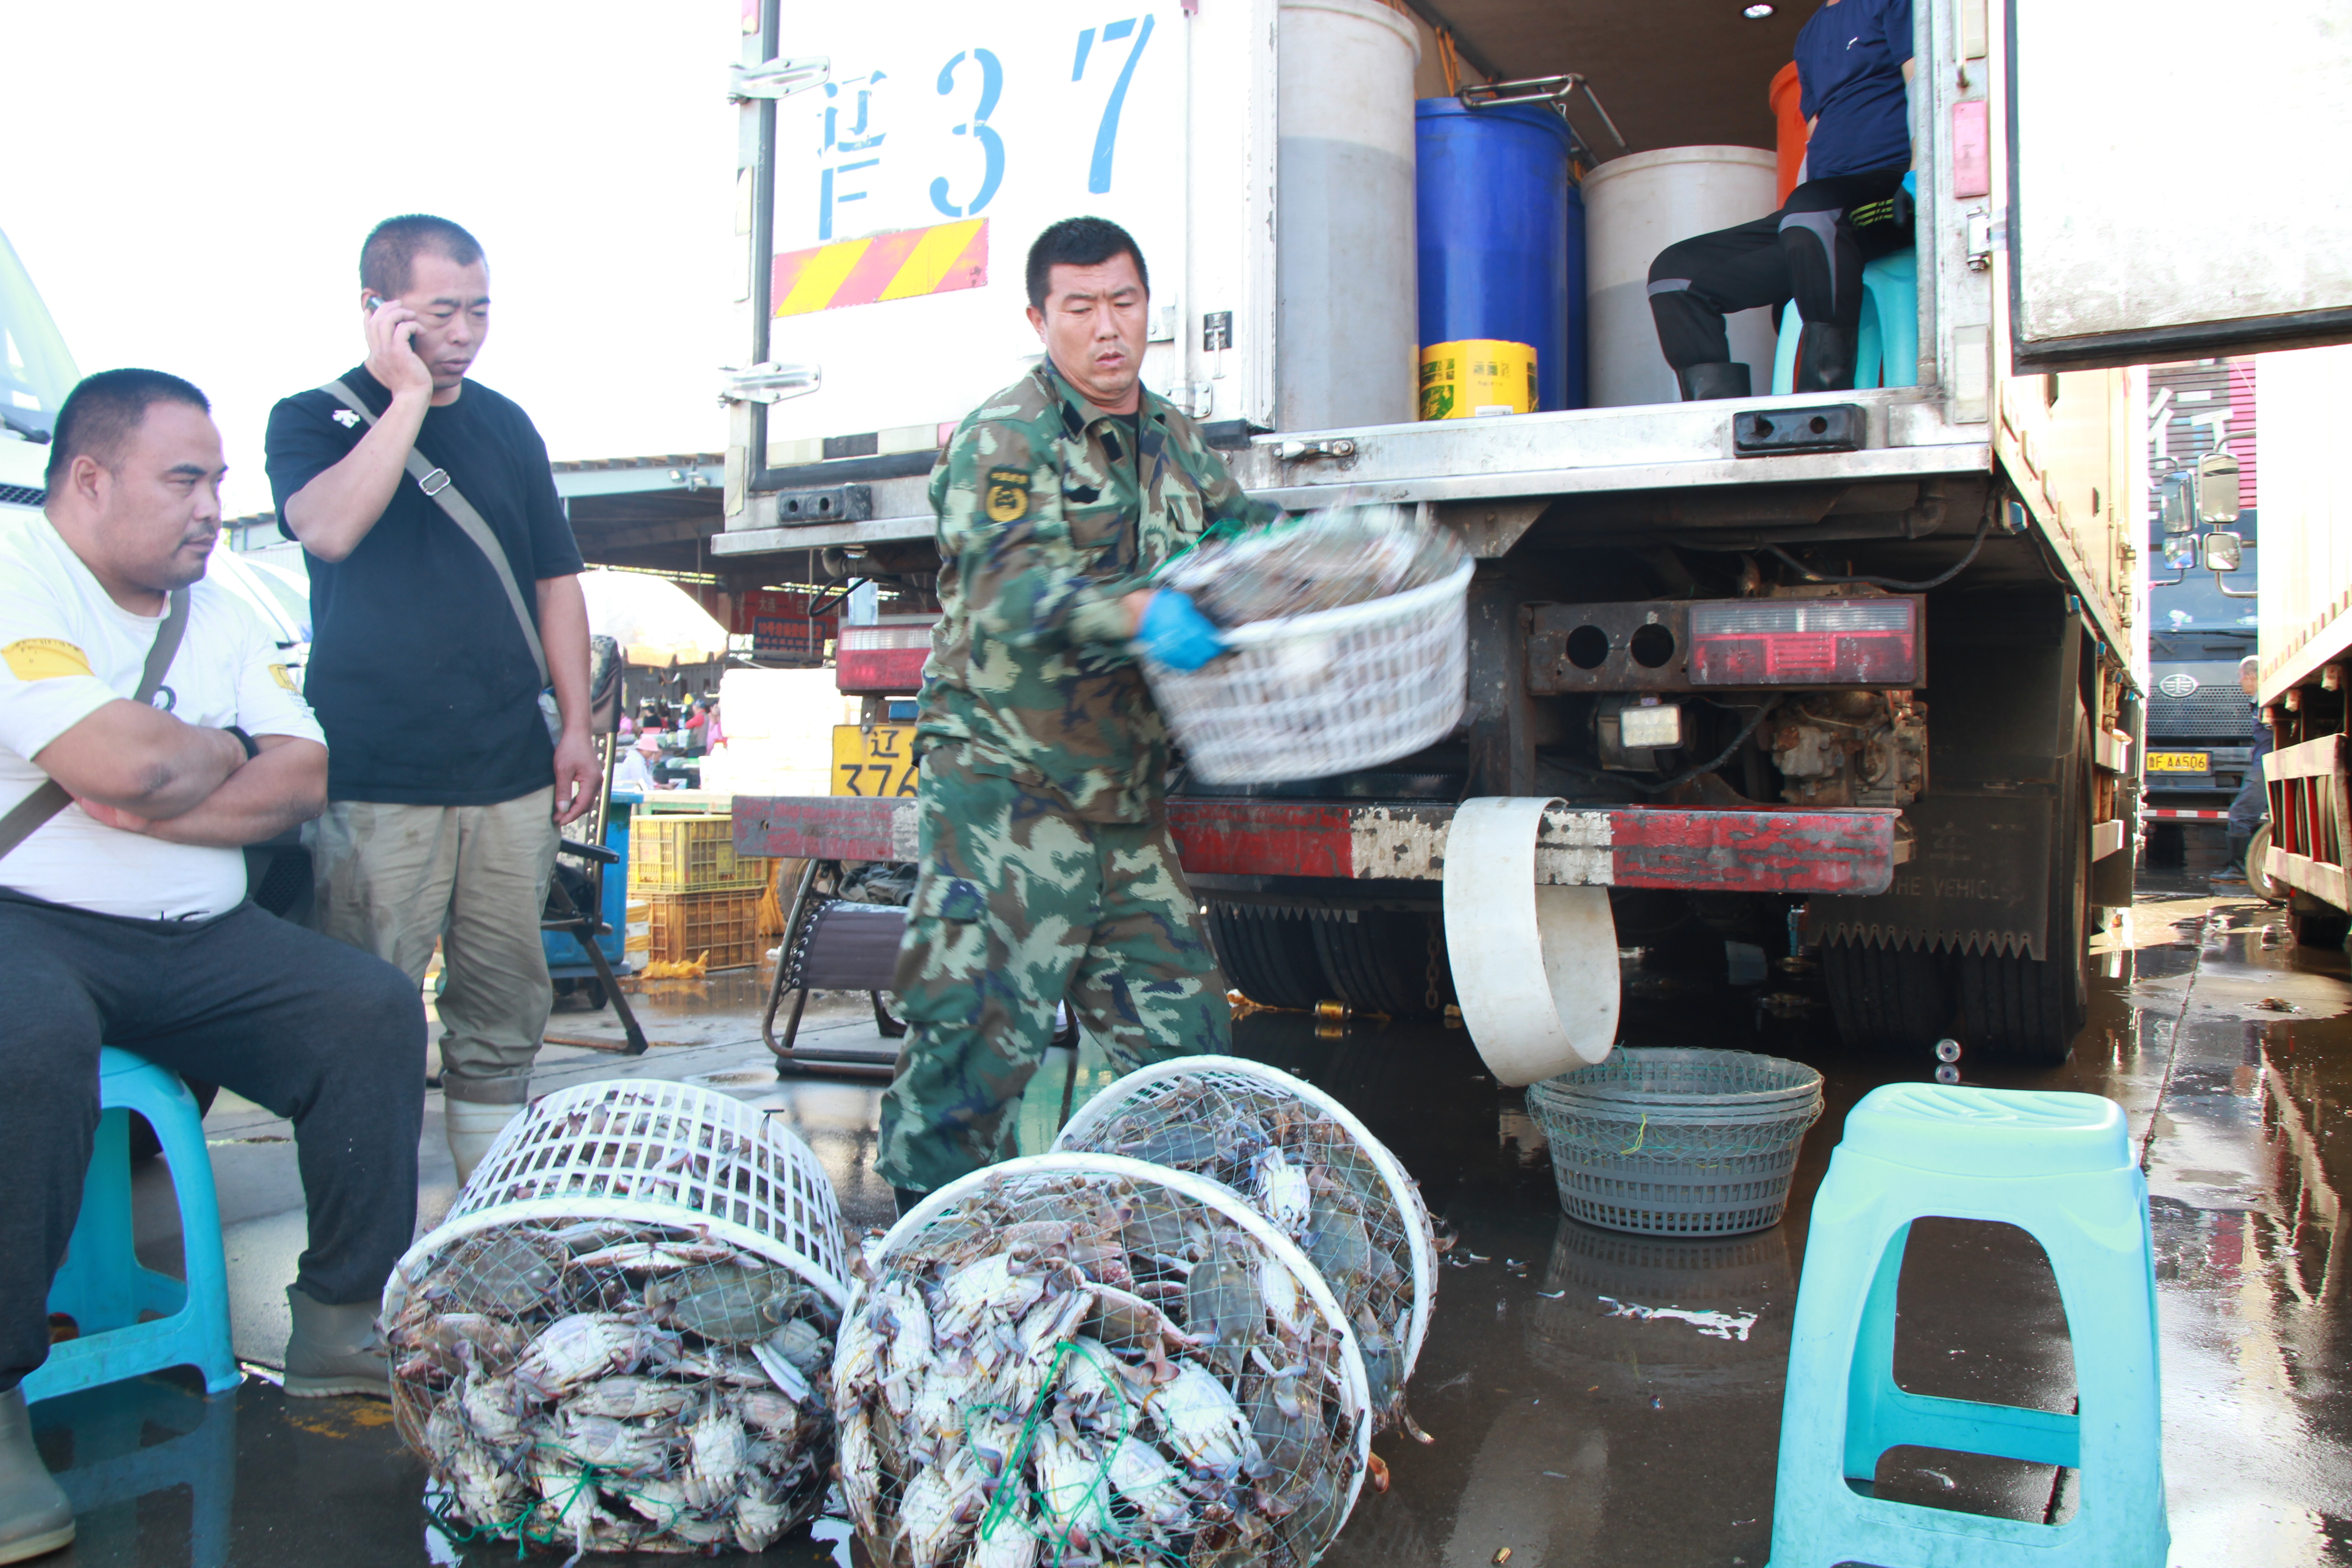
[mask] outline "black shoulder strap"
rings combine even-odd
[[[148,704],[161,688],[184,635],[189,616],[190,590],[183,587],[170,594],[166,613],[149,652],[133,701]],[[71,795],[53,780],[47,780],[0,817],[0,857],[4,857],[71,802]]]
[[[542,688],[549,682],[549,668],[539,631],[503,550],[486,521],[455,486],[446,471],[432,465],[412,444],[405,457],[404,468],[486,558],[501,584],[533,658]],[[339,379],[320,388],[373,427],[378,417]]]

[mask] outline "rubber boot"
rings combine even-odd
[[[523,1110],[520,1104],[495,1104],[448,1099],[444,1102],[446,1135],[461,1187],[469,1181],[473,1173],[508,1123]]]
[[[2215,880],[2248,880],[2247,858],[2253,835],[2231,829],[2226,832],[2228,860],[2222,868],[2215,874]]]
[[[1807,321],[1802,328],[1791,389],[1800,393],[1850,390],[1853,389],[1855,346],[1853,334],[1834,325]]]
[[[1694,364],[1677,371],[1677,377],[1683,401],[1694,401],[1748,397],[1752,395],[1750,367],[1743,362]]]
[[[337,1306],[322,1305],[292,1285],[286,1289],[293,1321],[285,1356],[284,1392],[291,1398],[309,1398],[356,1394],[390,1399],[388,1352],[375,1331],[376,1302],[372,1300]]]
[[[15,1563],[52,1552],[71,1543],[76,1534],[72,1506],[39,1457],[33,1439],[26,1405],[20,1387],[0,1394],[0,1563]]]

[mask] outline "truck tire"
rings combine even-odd
[[[1929,951],[1831,942],[1822,948],[1823,974],[1840,1036],[1849,1047],[1881,1054],[1912,1056],[1924,1064],[1951,1021],[1955,1006],[1944,956]]]
[[[2249,844],[2245,860],[2249,886],[2256,895],[2275,905],[2289,902],[2293,889],[2285,884],[2272,879],[2262,870],[2273,843],[2273,825],[2265,819],[2257,828]]]
[[[2089,933],[2089,735],[2087,720],[2078,711],[2074,751],[2064,775],[2073,784],[2060,798],[2068,803],[2058,825],[2056,867],[2043,959],[2025,953],[1960,953],[1954,966],[1970,1043],[1995,1059],[2032,1066],[2058,1066],[2069,1058],[2074,1038],[2087,1020],[2087,944]]]
[[[1248,905],[1210,902],[1206,922],[1210,939],[1230,985],[1261,1005],[1308,1010],[1328,994],[1309,920],[1291,912]]]
[[[1314,942],[1331,991],[1356,1011],[1402,1016],[1423,1016],[1443,1010],[1447,988],[1442,942],[1437,942],[1437,977],[1432,978],[1433,916],[1404,911],[1363,910],[1355,920],[1331,919],[1311,921]]]

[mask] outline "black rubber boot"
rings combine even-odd
[[[0,1563],[14,1563],[58,1551],[72,1542],[76,1530],[72,1507],[41,1459],[35,1446],[21,1388],[0,1394]]]
[[[2225,835],[2229,855],[2227,864],[2216,874],[2217,878],[2231,879],[2248,879],[2247,858],[2252,837],[2252,834],[2231,830]]]
[[[929,1194],[915,1190],[893,1187],[898,1215],[902,1218]]]
[[[1852,390],[1853,385],[1855,348],[1853,333],[1833,325],[1808,321],[1802,328],[1792,386],[1798,393]]]
[[[1750,368],[1743,362],[1694,364],[1676,372],[1683,401],[1695,401],[1748,397],[1752,395]]]

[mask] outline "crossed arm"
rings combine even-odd
[[[119,699],[100,708],[42,749],[33,760],[93,818],[111,826],[175,843],[233,848],[267,838],[320,814],[326,803],[327,748],[304,737],[257,735],[260,754],[247,760],[242,743],[227,731],[192,725],[142,703]]]

